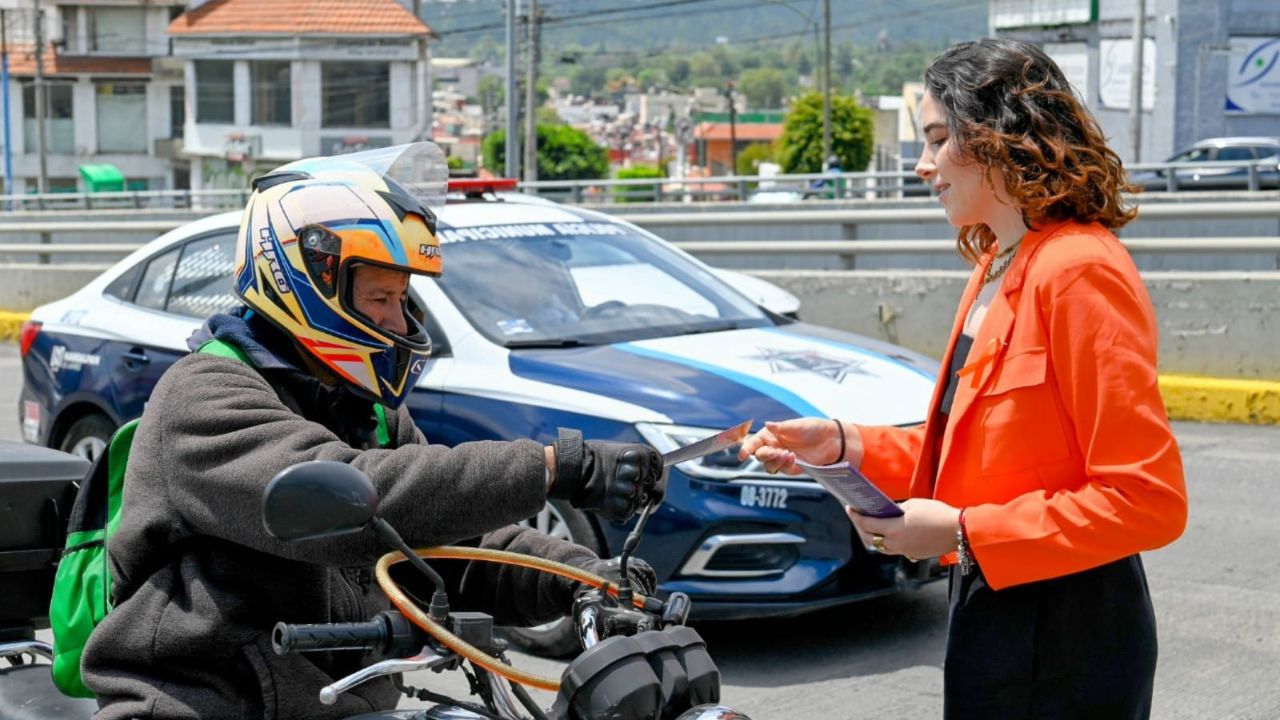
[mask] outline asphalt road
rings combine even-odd
[[[1280,527],[1280,428],[1180,423],[1174,425],[1183,453],[1191,499],[1190,521],[1184,536],[1171,546],[1144,556],[1159,624],[1160,660],[1156,681],[1154,717],[1162,719],[1280,719],[1280,545],[1275,538]],[[917,593],[879,599],[787,620],[708,622],[697,625],[723,675],[722,700],[758,720],[795,720],[799,718],[940,718],[942,683],[941,661],[946,631],[946,589],[937,583]],[[20,440],[16,410],[22,375],[15,345],[0,345],[0,438]],[[421,674],[409,682],[435,690],[466,694],[460,678]],[[561,664],[516,655],[516,665],[544,674],[559,675]],[[547,706],[550,694],[536,694]]]

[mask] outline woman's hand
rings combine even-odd
[[[857,461],[861,460],[861,442],[854,442],[857,432],[848,433],[846,427],[830,419],[812,418],[800,418],[779,422],[767,422],[764,428],[744,441],[739,452],[739,459],[744,460],[753,455],[763,464],[767,472],[774,473],[797,474],[802,471],[795,465],[796,458],[815,465],[832,464],[851,457],[850,451],[856,443]],[[846,432],[846,455],[838,459],[841,443],[838,430]]]
[[[956,550],[956,534],[959,528],[959,509],[937,500],[914,498],[899,504],[904,512],[903,516],[891,518],[875,518],[857,514],[852,508],[846,507],[846,513],[859,532],[866,547],[875,547],[880,553],[902,555],[915,559],[940,556]],[[873,543],[873,535],[884,536],[880,544]]]

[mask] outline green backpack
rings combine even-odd
[[[94,694],[84,685],[81,675],[82,653],[93,630],[113,608],[111,573],[106,546],[107,540],[119,526],[124,481],[128,458],[139,420],[135,418],[119,428],[109,440],[106,451],[99,455],[79,487],[69,520],[66,541],[56,572],[49,614],[50,625],[54,636],[53,680],[56,686],[67,696],[93,698]],[[210,340],[196,351],[238,360],[253,367],[247,356],[240,348],[219,340]],[[375,404],[377,419],[377,439],[380,447],[390,444],[383,405]]]

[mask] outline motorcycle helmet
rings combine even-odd
[[[234,292],[244,303],[294,339],[299,347],[356,394],[393,409],[402,403],[425,368],[432,347],[429,335],[408,307],[402,309],[407,330],[402,335],[384,328],[356,309],[352,298],[354,270],[362,264],[435,277],[443,270],[434,214],[422,201],[436,199],[441,205],[448,175],[442,152],[429,142],[356,154],[306,159],[284,166],[256,179],[242,218],[237,244]]]

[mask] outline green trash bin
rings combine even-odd
[[[88,192],[108,192],[125,190],[125,179],[118,169],[112,164],[86,164],[78,166],[79,171]]]

